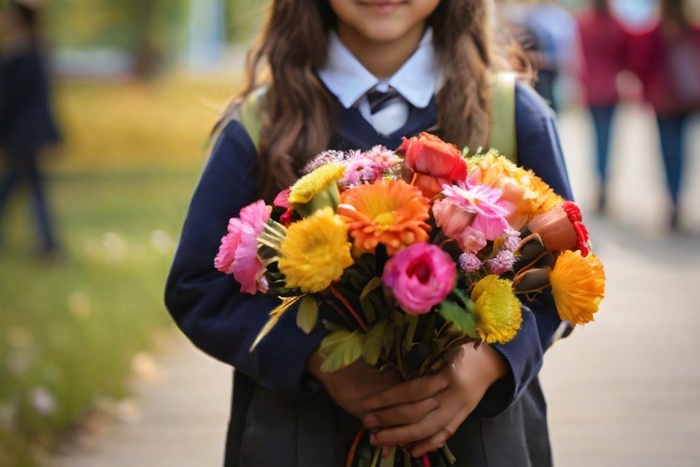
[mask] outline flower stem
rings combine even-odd
[[[357,432],[349,450],[346,462],[346,467],[351,467],[352,463],[354,459],[356,450],[359,443],[365,431],[364,427],[360,427]]]
[[[409,379],[407,374],[405,370],[404,363],[401,339],[401,331],[397,328],[395,332],[395,336],[394,343],[397,363],[397,367],[404,381],[406,381]]]
[[[448,443],[444,443],[441,449],[442,451],[443,456],[446,460],[448,464],[449,465],[453,465],[456,461],[457,460],[449,448],[447,444]]]
[[[376,467],[380,465],[380,461],[379,460],[382,453],[382,448],[380,447],[376,447],[371,461],[370,463],[370,467]]]
[[[329,285],[329,289],[334,296],[341,302],[352,315],[364,332],[368,332],[368,327],[362,320],[344,296],[335,288],[333,284]]]
[[[343,319],[347,324],[348,326],[352,327],[352,323],[350,319],[340,305],[337,304],[333,302],[329,302],[329,305],[333,307]]]

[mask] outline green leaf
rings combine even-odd
[[[386,324],[382,338],[382,345],[384,350],[388,355],[393,347],[396,336],[395,329],[395,325],[392,321],[386,320],[385,321]]]
[[[404,323],[405,313],[402,311],[398,309],[394,308],[391,312],[391,317],[392,321],[396,326],[401,327],[405,324]]]
[[[468,312],[473,313],[473,303],[468,294],[464,291],[458,288],[454,288],[452,293],[459,298],[461,302],[468,311]]]
[[[315,298],[310,295],[306,295],[302,298],[297,315],[297,323],[298,327],[308,334],[312,331],[316,324],[318,319],[319,306]]]
[[[446,300],[439,305],[439,313],[446,321],[451,322],[458,331],[473,338],[477,337],[475,320],[473,314],[468,311],[454,302]]]
[[[380,277],[373,277],[365,286],[360,295],[360,302],[364,312],[366,318],[369,323],[373,322],[376,318],[376,314],[373,297],[369,294],[382,286],[382,281]]]
[[[412,347],[413,341],[418,324],[418,316],[414,315],[406,315],[406,321],[408,325],[406,328],[406,332],[404,336],[404,340],[403,345],[405,351],[409,351]]]
[[[362,356],[367,363],[374,366],[378,362],[384,342],[384,337],[387,325],[387,320],[383,320],[376,323],[370,328],[368,333],[364,337],[364,342]]]
[[[320,353],[325,356],[325,360],[321,367],[321,371],[331,372],[349,365],[362,357],[363,349],[363,335],[358,330],[351,332],[344,330],[340,330],[329,333],[321,342],[319,348]]]

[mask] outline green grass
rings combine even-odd
[[[59,109],[67,139],[60,156],[51,162],[49,194],[64,254],[60,262],[48,263],[34,256],[33,218],[27,194],[13,198],[0,223],[4,234],[0,252],[0,466],[34,466],[35,452],[54,449],[103,400],[117,401],[128,396],[132,357],[143,350],[152,350],[158,336],[175,330],[162,302],[163,287],[187,205],[201,169],[205,137],[217,114],[211,102],[220,99],[226,83],[178,78],[146,88],[134,84],[102,83],[63,83],[58,90]]]

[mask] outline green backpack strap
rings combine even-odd
[[[489,148],[494,148],[501,154],[513,162],[517,164],[517,148],[515,118],[515,87],[516,77],[514,73],[510,72],[499,72],[494,75],[494,81],[492,85],[492,120],[489,141]]]
[[[245,97],[239,107],[238,118],[251,139],[256,149],[259,149],[260,137],[260,133],[262,125],[262,118],[261,109],[267,94],[267,87],[265,86],[257,89]]]

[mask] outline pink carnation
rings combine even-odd
[[[455,264],[449,255],[437,246],[425,243],[415,243],[399,251],[386,263],[382,278],[384,284],[391,289],[397,302],[406,313],[417,315],[424,314],[430,311],[432,307],[442,302],[454,287],[457,279],[457,273]]]
[[[257,242],[271,214],[271,207],[265,205],[264,201],[259,200],[242,209],[239,218],[230,218],[228,226],[228,234],[222,238],[220,247],[214,263],[216,269],[227,274],[232,274],[241,285],[241,291],[254,295],[259,290],[264,291],[264,287],[259,281],[265,270],[257,255]]]
[[[481,231],[486,239],[490,241],[500,237],[510,226],[506,218],[513,212],[514,206],[502,197],[502,190],[482,185],[473,185],[458,181],[456,185],[443,185],[442,189],[445,199],[474,213],[475,217],[471,225],[475,229]]]

